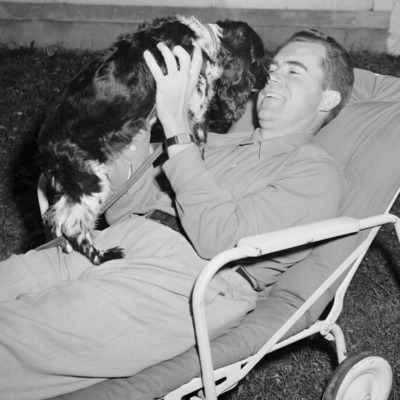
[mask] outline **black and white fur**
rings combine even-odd
[[[141,26],[136,32],[122,36],[102,55],[96,58],[76,76],[71,81],[60,101],[48,117],[39,134],[39,159],[43,171],[57,192],[56,201],[44,214],[44,222],[49,225],[56,236],[64,236],[72,247],[89,258],[93,264],[100,264],[105,261],[123,257],[123,250],[117,247],[101,251],[93,245],[90,234],[105,203],[110,194],[110,184],[107,174],[107,165],[131,142],[134,135],[142,129],[150,130],[156,120],[155,109],[155,82],[143,58],[143,51],[150,50],[165,71],[165,63],[156,46],[161,40],[171,48],[179,44],[192,55],[194,43],[199,45],[203,54],[203,64],[197,89],[191,101],[190,116],[194,136],[200,147],[204,144],[210,113],[221,116],[225,121],[234,122],[244,113],[245,104],[252,89],[261,89],[266,83],[267,73],[262,63],[264,52],[263,45],[259,37],[246,23],[233,21],[222,21],[206,26],[193,17],[173,16],[157,19],[152,23]]]

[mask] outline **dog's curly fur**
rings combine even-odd
[[[264,51],[261,39],[246,23],[226,20],[205,26],[193,17],[173,16],[157,19],[152,24],[144,24],[134,33],[121,36],[104,54],[96,58],[71,81],[59,103],[48,117],[39,134],[39,158],[42,169],[58,193],[56,201],[44,215],[44,221],[51,226],[56,236],[66,236],[71,247],[87,256],[93,264],[99,264],[108,260],[123,257],[123,250],[117,247],[103,251],[93,245],[90,234],[105,202],[110,193],[110,184],[105,167],[131,142],[134,135],[142,129],[149,130],[156,119],[155,110],[155,82],[143,58],[143,51],[150,50],[165,72],[165,63],[156,46],[161,40],[171,48],[179,44],[192,55],[195,41],[203,51],[203,64],[197,90],[191,102],[190,117],[193,131],[197,142],[200,146],[204,143],[210,117],[218,115],[230,124],[243,114],[247,99],[252,89],[261,89],[267,81],[267,72],[262,62]]]

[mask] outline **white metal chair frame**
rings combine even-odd
[[[194,287],[193,298],[193,308],[196,334],[199,350],[202,378],[196,378],[164,397],[165,400],[177,400],[204,387],[206,400],[216,400],[218,395],[231,389],[267,354],[319,332],[326,339],[335,341],[339,364],[347,358],[346,344],[342,330],[336,323],[337,319],[342,311],[344,296],[350,282],[369,247],[381,226],[385,224],[393,224],[400,242],[400,222],[397,216],[388,213],[359,220],[348,217],[340,217],[324,221],[254,236],[241,239],[236,247],[225,251],[213,258],[199,276]],[[238,362],[214,371],[213,367],[204,306],[204,294],[207,286],[213,276],[224,266],[228,263],[246,257],[255,257],[295,247],[328,239],[357,233],[368,228],[372,230],[363,242],[346,260],[313,294],[271,338],[256,354]],[[336,292],[332,308],[325,320],[316,322],[308,328],[282,341],[278,342],[299,319],[340,276],[350,269]],[[192,399],[201,399],[195,395]],[[218,385],[214,382],[222,380]]]

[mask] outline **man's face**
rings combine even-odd
[[[270,81],[258,96],[257,107],[259,122],[262,130],[274,136],[296,133],[315,133],[321,125],[321,120],[326,114],[321,113],[321,104],[324,98],[324,92],[321,87],[321,83],[323,75],[322,66],[322,61],[325,55],[325,50],[322,45],[311,43],[293,42],[283,47],[274,58],[270,67]]]

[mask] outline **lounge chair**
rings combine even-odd
[[[371,390],[371,399],[387,399],[392,385],[392,373],[389,363],[383,358],[369,354],[347,356],[343,333],[336,322],[342,308],[344,294],[352,277],[382,224],[394,224],[399,236],[400,226],[397,217],[388,213],[399,192],[400,184],[400,78],[377,75],[368,71],[357,69],[355,86],[350,102],[335,120],[331,121],[317,136],[317,141],[342,165],[348,184],[348,190],[341,205],[340,216],[336,219],[241,240],[236,247],[216,257],[201,274],[196,284],[194,294],[195,321],[202,363],[202,378],[197,348],[193,348],[178,357],[147,369],[132,377],[108,380],[83,390],[59,397],[65,400],[148,399],[163,398],[167,400],[186,398],[200,398],[205,386],[206,399],[211,400],[217,395],[235,386],[260,359],[272,351],[319,332],[326,338],[335,340],[339,365],[324,394],[324,400],[365,398],[355,396],[353,390]],[[265,299],[260,299],[255,310],[248,314],[240,326],[209,343],[202,313],[202,290],[215,271],[228,260],[277,250],[310,242],[316,242],[311,254],[304,260],[287,270],[273,286]],[[236,129],[251,129],[251,111],[236,125]],[[333,299],[333,304],[326,318],[318,319]]]

